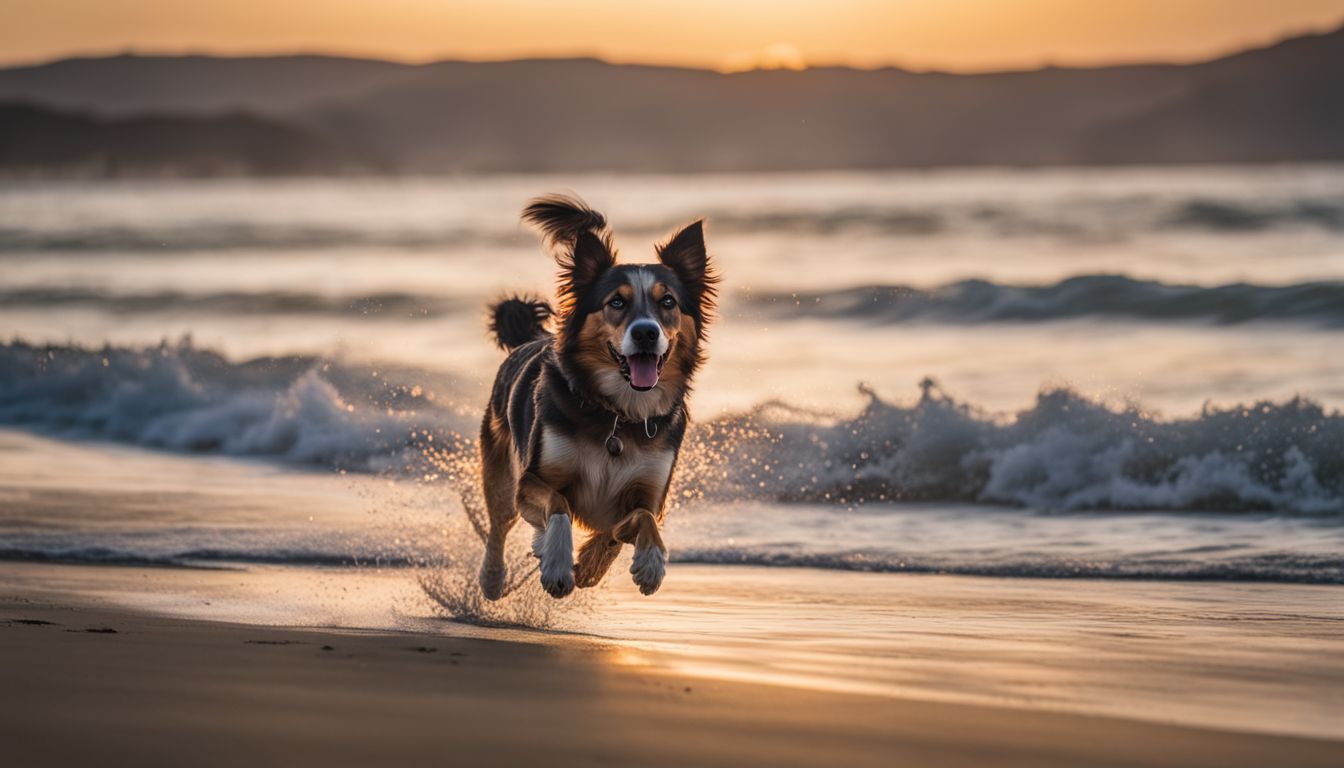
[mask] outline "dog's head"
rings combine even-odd
[[[633,419],[664,414],[687,393],[694,374],[705,359],[702,344],[713,313],[717,277],[707,255],[701,221],[686,226],[656,249],[656,263],[619,264],[603,217],[574,197],[547,197],[534,200],[524,212],[524,219],[541,229],[559,261],[559,351],[568,374],[579,378],[581,384],[599,393]]]

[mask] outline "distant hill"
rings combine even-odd
[[[376,165],[338,149],[328,140],[299,128],[247,115],[99,118],[19,104],[0,104],[0,174],[11,176],[144,177],[179,176],[257,176],[330,174],[379,170]]]
[[[609,64],[593,60],[528,60],[481,63],[449,61],[420,65],[314,56],[243,58],[117,56],[0,70],[0,99],[21,99],[57,108],[124,117],[146,113],[209,116],[242,109],[317,138],[336,156],[381,158],[385,169],[409,173],[520,171],[766,171],[984,165],[1067,165],[1344,160],[1344,33],[1344,28],[1198,64],[1065,68],[973,75],[837,68],[726,74],[693,69]]]
[[[416,67],[384,61],[305,55],[268,57],[220,58],[205,56],[141,56],[128,54],[99,58],[71,58],[38,65],[0,69],[0,100],[33,103],[69,110],[89,111],[104,115],[125,115],[150,112],[193,113],[243,112],[277,114],[294,113],[311,104],[360,93],[414,71]]]

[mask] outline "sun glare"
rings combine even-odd
[[[772,70],[786,69],[791,70],[802,70],[807,68],[807,61],[797,46],[786,42],[777,42],[756,51],[734,53],[726,58],[720,68],[723,72],[737,72],[761,69]]]

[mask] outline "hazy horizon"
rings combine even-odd
[[[1189,0],[1175,5],[1148,0],[1115,8],[1082,8],[1054,0],[1013,3],[984,0],[900,3],[898,7],[861,0],[844,0],[840,9],[811,1],[770,10],[770,19],[762,21],[756,2],[723,7],[698,0],[627,7],[589,0],[562,11],[528,0],[483,5],[475,1],[428,9],[408,0],[374,9],[332,8],[323,3],[300,2],[282,12],[249,10],[254,0],[224,8],[143,0],[120,4],[115,15],[86,0],[59,0],[24,10],[23,22],[0,30],[0,67],[27,66],[71,57],[204,55],[222,57],[310,55],[376,59],[413,64],[444,60],[491,61],[519,59],[594,58],[612,63],[686,67],[721,71],[832,66],[974,73],[1049,67],[1098,67],[1140,63],[1192,63],[1270,44],[1286,38],[1329,31],[1344,25],[1344,0],[1291,0],[1270,6],[1258,2]]]

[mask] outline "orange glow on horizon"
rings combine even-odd
[[[720,63],[717,69],[727,72],[747,71],[757,69],[778,69],[801,70],[807,68],[808,63],[799,48],[789,43],[781,42],[772,44],[757,52],[747,52],[731,54]]]
[[[284,4],[247,0],[218,3],[201,0],[43,0],[0,0],[0,64],[26,63],[68,56],[121,52],[242,54],[313,52],[413,61],[593,55],[611,61],[708,67],[728,71],[759,67],[796,69],[811,63],[977,71],[1058,64],[1091,65],[1120,62],[1197,60],[1305,32],[1327,30],[1344,23],[1344,0],[1142,0],[1106,5],[1061,0],[652,0],[630,3],[608,0],[575,0],[562,4],[538,0],[293,0]]]

